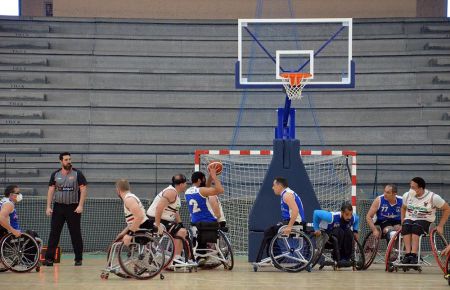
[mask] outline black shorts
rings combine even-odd
[[[405,219],[402,225],[402,233],[403,235],[408,234],[414,234],[419,235],[424,234],[428,234],[431,222],[430,222],[423,220],[418,220],[412,221],[414,220]]]
[[[394,227],[396,225],[401,225],[401,221],[391,220],[387,220],[383,221],[379,221],[375,222],[375,226],[376,225],[380,226],[382,232],[386,227]]]
[[[1,226],[0,227],[0,239],[9,233],[8,232],[5,228],[4,228]]]
[[[181,228],[185,228],[182,226],[177,226],[177,224],[176,222],[172,222],[162,219],[161,220],[161,224],[163,224],[164,225],[166,229],[172,237],[175,237],[178,232]],[[153,226],[155,221],[154,217],[148,216],[149,219],[148,220],[151,224],[153,228]]]

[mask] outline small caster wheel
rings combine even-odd
[[[192,273],[193,269],[194,268],[189,267],[191,268],[188,269],[189,273]]]
[[[311,272],[312,270],[311,266],[309,264],[306,268],[307,273],[308,272]]]
[[[194,267],[194,271],[197,272],[198,272],[198,267]]]
[[[405,266],[403,269],[403,272],[407,272],[408,270]]]
[[[40,266],[37,266],[35,269],[36,272],[40,272]]]
[[[419,274],[420,273],[422,273],[422,268],[420,266],[418,269]]]
[[[253,271],[256,272],[258,271],[258,266],[257,265],[253,265]],[[449,279],[449,281],[450,281],[450,280]]]
[[[166,277],[162,274],[160,274],[160,280],[164,280],[165,278]]]
[[[107,273],[101,273],[100,277],[101,277],[102,280],[107,280],[109,278],[109,274]]]

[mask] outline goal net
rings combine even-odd
[[[225,192],[220,198],[229,231],[229,235],[234,251],[238,254],[246,255],[248,250],[248,218],[251,207],[262,184],[272,158],[272,151],[268,150],[197,150],[195,161],[195,170],[207,172],[207,165],[212,161],[222,161],[224,170],[220,176]],[[302,150],[300,153],[308,175],[321,207],[326,210],[333,211],[339,210],[343,201],[350,201],[356,207],[356,153],[352,151],[318,151]]]

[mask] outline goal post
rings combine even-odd
[[[273,150],[195,150],[195,170],[207,172],[207,165],[212,161],[221,161],[223,165],[223,170],[220,176],[225,192],[220,197],[225,217],[228,225],[231,242],[236,253],[246,255],[248,250],[248,216],[269,167],[273,154]],[[339,209],[343,201],[351,201],[356,213],[356,151],[314,150],[300,150],[300,154],[306,170],[321,208],[330,211],[335,211]]]

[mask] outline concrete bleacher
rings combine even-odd
[[[58,167],[57,152],[73,151],[75,164],[85,172],[90,182],[93,196],[113,195],[113,180],[119,177],[129,177],[140,195],[154,194],[165,185],[174,172],[191,172],[193,168],[193,153],[195,149],[230,148],[243,94],[234,87],[234,63],[237,57],[237,21],[172,21],[36,18],[18,19],[3,16],[0,20],[0,151],[5,165],[0,173],[1,183],[18,182],[36,194],[45,195],[47,182],[51,171]],[[448,178],[450,146],[450,46],[448,42],[449,22],[439,19],[380,19],[376,20],[355,20],[353,52],[357,67],[357,88],[340,90],[308,90],[308,98],[294,104],[297,109],[297,133],[304,148],[352,149],[360,153],[358,175],[360,189],[367,194],[373,187],[375,167],[380,170],[376,182],[397,182],[405,187],[412,175],[423,175],[438,191],[448,191],[450,184]],[[279,91],[247,91],[239,134],[233,147],[237,149],[271,149],[276,119],[276,109],[284,103]],[[397,154],[426,154],[435,153],[443,156],[390,156]],[[375,161],[374,153],[382,155]],[[317,41],[312,33],[310,41]],[[266,73],[263,66],[259,73]]]

